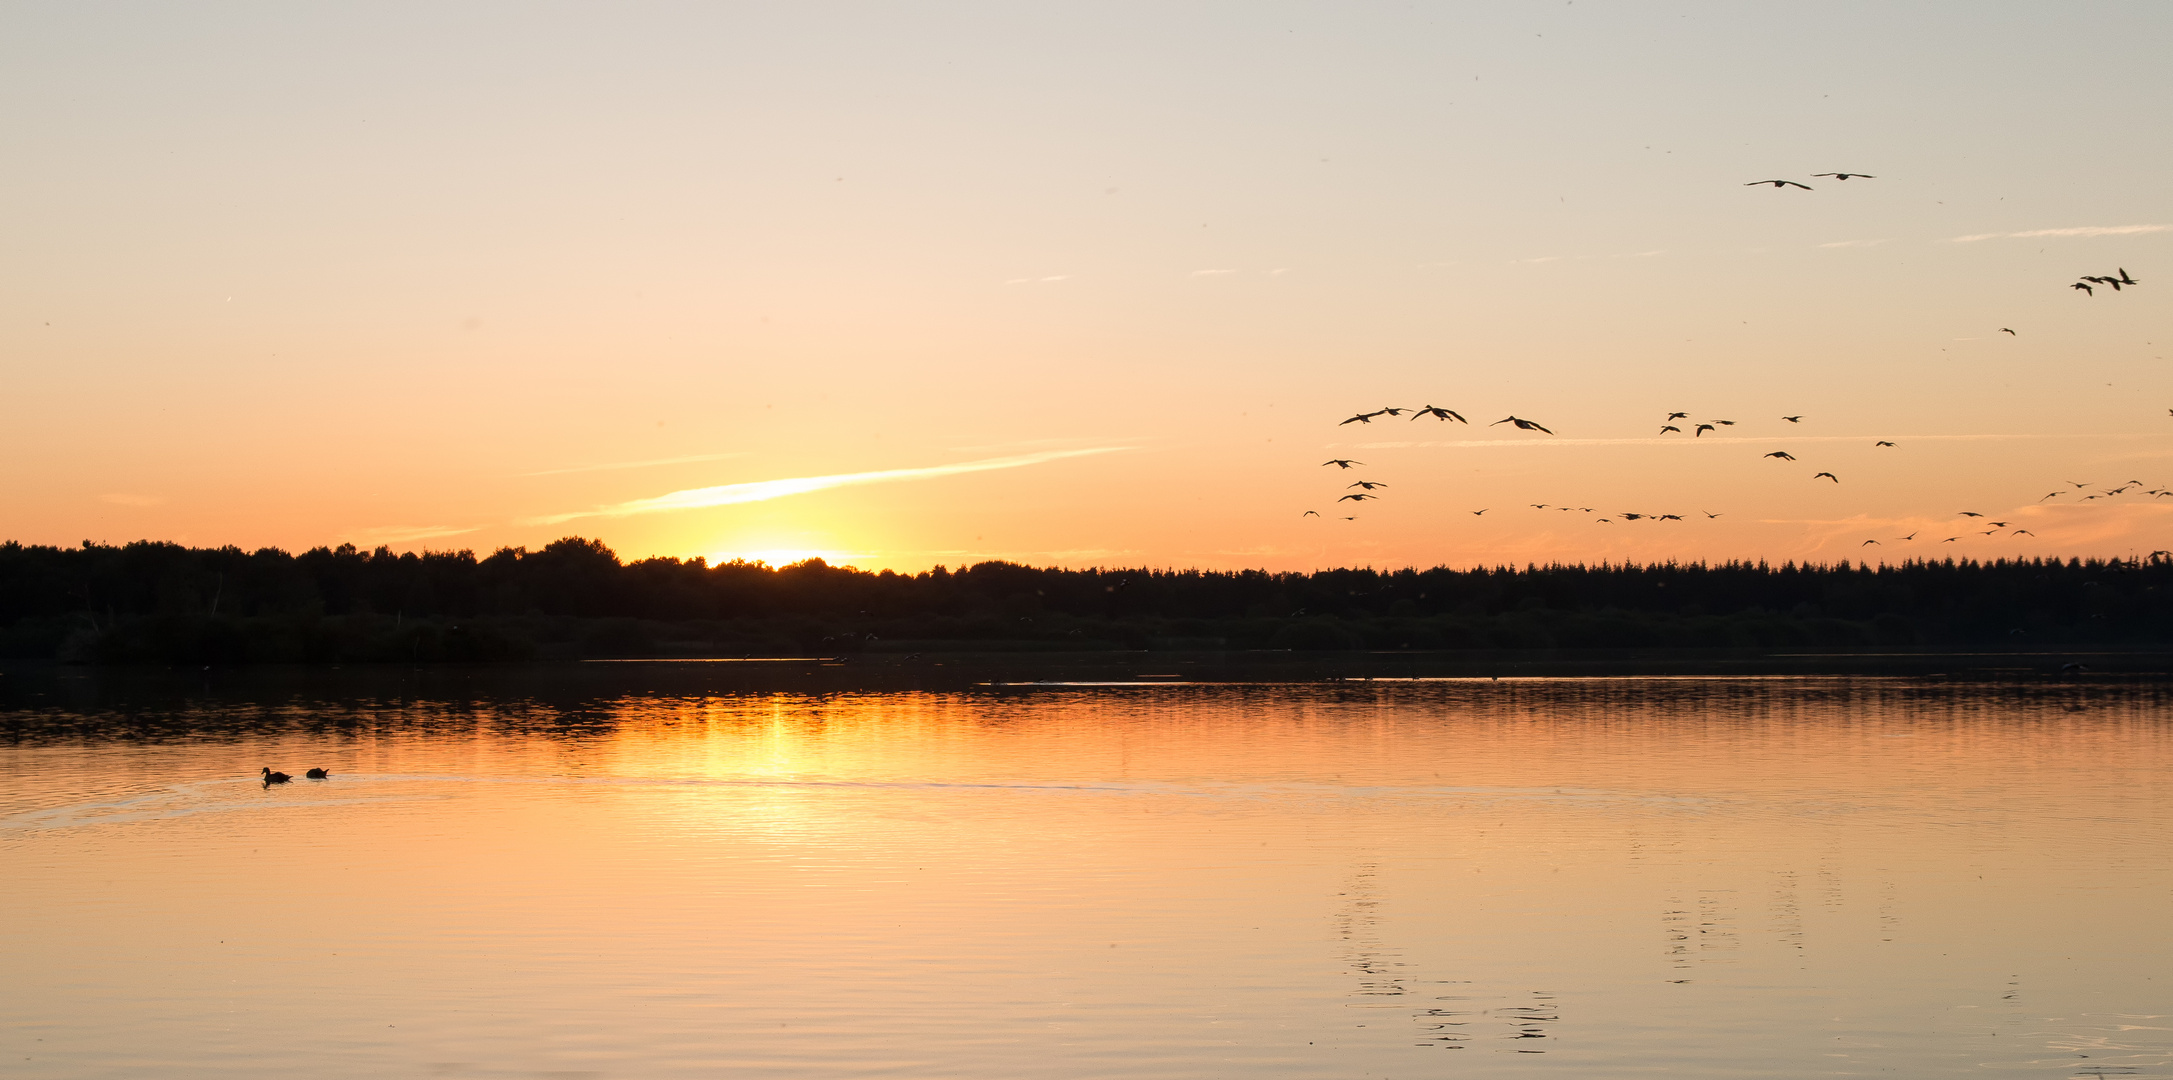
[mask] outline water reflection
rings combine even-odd
[[[0,1050],[19,1075],[246,1075],[310,1067],[336,1074],[685,1076],[898,1073],[1007,1077],[1387,1074],[1793,1076],[1870,1072],[2173,1076],[2162,972],[2173,968],[2163,906],[2173,891],[2173,725],[2159,689],[1857,681],[1506,681],[1471,683],[1007,688],[936,693],[729,693],[637,686],[225,690],[166,696],[90,690],[0,713],[0,952]],[[255,770],[328,766],[330,780],[262,787]]]

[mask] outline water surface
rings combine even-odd
[[[13,701],[0,744],[0,1056],[8,1076],[428,1076],[1505,1077],[1988,1075],[2173,1077],[2173,714],[2160,690],[1861,679],[1525,680],[1303,685],[1125,685],[854,693],[656,691],[632,668],[577,693],[382,687],[348,693],[235,685],[150,700]],[[265,788],[253,776],[327,766],[334,778]]]

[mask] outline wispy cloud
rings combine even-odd
[[[590,464],[514,474],[520,476],[527,477],[628,469],[687,463],[707,462],[745,456],[747,452],[730,452],[625,462]]]
[[[1876,239],[1852,240],[1823,243],[1816,246],[1822,248],[1847,248],[1876,246],[1888,242],[1886,238]]]
[[[550,525],[587,517],[616,517],[707,508],[760,501],[847,486],[917,480],[1022,467],[1064,459],[1129,450],[1125,445],[1052,451],[926,467],[767,480],[683,490],[584,510],[529,518],[519,522],[524,525]]]
[[[2166,231],[2173,226],[2158,224],[2078,227],[2047,229],[2002,233],[1973,234],[1951,238],[1950,242],[1965,243],[2000,238],[2087,237],[2143,234]]]
[[[391,544],[471,533],[479,530],[481,526],[457,527],[433,525],[429,526],[395,526],[377,527],[353,531],[347,535],[352,539],[367,544]]]

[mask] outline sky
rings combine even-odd
[[[0,22],[0,539],[477,551],[594,536],[627,557],[806,558],[909,571],[999,558],[1038,564],[1292,569],[1611,561],[2128,555],[2172,547],[2173,443],[2173,146],[2163,120],[2173,109],[2173,6],[2140,2],[1761,5],[1563,1],[1483,4],[7,4]],[[1387,415],[1341,424],[1360,412],[1434,405],[1471,422]],[[2123,268],[2138,285],[2083,294],[2070,283]]]

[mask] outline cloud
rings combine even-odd
[[[2141,234],[2165,231],[2173,227],[2161,224],[2147,224],[2105,227],[2078,227],[2047,229],[2005,233],[1973,234],[1951,238],[1950,242],[1965,243],[1998,238],[2032,238],[2082,236],[2086,237]]]
[[[847,486],[938,478],[968,473],[1016,468],[1071,458],[1133,449],[1124,445],[1082,449],[1051,451],[926,467],[758,481],[689,489],[572,512],[522,519],[522,525],[551,525],[586,517],[616,517],[707,508],[753,502]]]
[[[638,468],[676,464],[713,461],[745,456],[747,452],[731,452],[625,462],[583,465],[516,474],[515,475],[527,477]]]
[[[100,496],[101,501],[118,505],[133,507],[150,507],[164,504],[167,500],[164,496],[143,495],[124,493],[111,493]]]
[[[457,527],[432,525],[428,526],[387,526],[359,530],[349,534],[352,539],[367,544],[387,544],[404,543],[425,539],[471,533],[479,530],[482,526]]]

